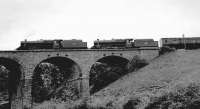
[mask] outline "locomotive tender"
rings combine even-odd
[[[134,45],[136,48],[145,47],[158,47],[158,41],[154,41],[153,39],[135,39],[134,41]]]

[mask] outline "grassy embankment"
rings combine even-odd
[[[62,103],[56,104],[51,104],[54,108],[52,109],[71,109],[85,109],[83,108],[103,109],[107,108],[114,109],[167,109],[175,109],[179,108],[184,109],[192,108],[195,109],[200,105],[200,61],[200,50],[177,50],[179,51],[169,53],[161,56],[153,60],[150,64],[143,68],[135,72],[130,73],[119,79],[105,88],[96,93],[86,100],[80,100],[71,104]],[[46,106],[48,103],[40,105],[41,109],[48,109],[46,108],[42,108]]]

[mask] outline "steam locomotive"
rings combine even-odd
[[[92,49],[110,49],[119,48],[123,49],[134,48],[149,47],[158,47],[158,41],[154,41],[153,39],[135,39],[133,43],[133,39],[120,39],[104,40],[100,40],[98,39],[94,41],[94,47],[93,45]]]
[[[87,49],[87,42],[83,42],[82,40],[71,39],[73,40],[42,40],[34,41],[30,41],[24,40],[26,41],[21,41],[21,43],[20,47],[17,48],[17,50],[27,50],[42,49]]]

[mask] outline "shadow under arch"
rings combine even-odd
[[[90,72],[90,77],[89,81],[90,89],[90,94],[92,94],[100,90],[105,87],[111,83],[115,81],[124,75],[128,73],[128,69],[127,66],[129,62],[129,60],[123,57],[111,55],[112,56],[106,56],[96,61],[96,63],[92,65]]]
[[[21,96],[16,94],[21,94],[17,91],[21,91],[22,90],[18,90],[20,83],[21,73],[22,75],[21,70],[21,65],[16,61],[12,59],[0,57],[0,65],[1,69],[0,74],[0,82],[2,90],[0,90],[0,94],[2,92],[4,92],[4,95],[1,95],[1,97],[4,96],[6,96],[6,90],[8,93],[7,92],[8,96],[8,99],[3,102],[5,103],[2,103],[2,107],[0,106],[1,109],[10,109],[13,101],[16,99],[20,99],[19,98],[18,96]],[[2,88],[3,87],[5,88]]]
[[[106,56],[98,60],[97,61],[97,62],[106,63],[110,65],[115,65],[126,66],[126,65],[129,61],[129,60],[123,57],[117,56],[111,55],[113,56]]]
[[[79,79],[77,79],[81,74],[81,69],[79,65],[76,62],[69,58],[57,56],[58,57],[51,57],[44,60],[39,63],[36,67],[34,71],[32,83],[32,90],[31,95],[32,93],[33,102],[39,103],[45,101],[45,100],[49,100],[52,98],[60,99],[64,101],[67,99],[75,100],[76,99],[79,97],[79,85],[77,81],[75,81]],[[72,95],[64,95],[66,91],[66,90]],[[62,98],[64,96],[67,98]],[[65,90],[65,92],[62,91]]]

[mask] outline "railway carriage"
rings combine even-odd
[[[185,38],[161,38],[160,42],[162,47],[166,47],[166,46],[171,48],[180,49],[185,49],[183,48],[188,49],[195,49],[200,48],[200,37],[189,37]]]

